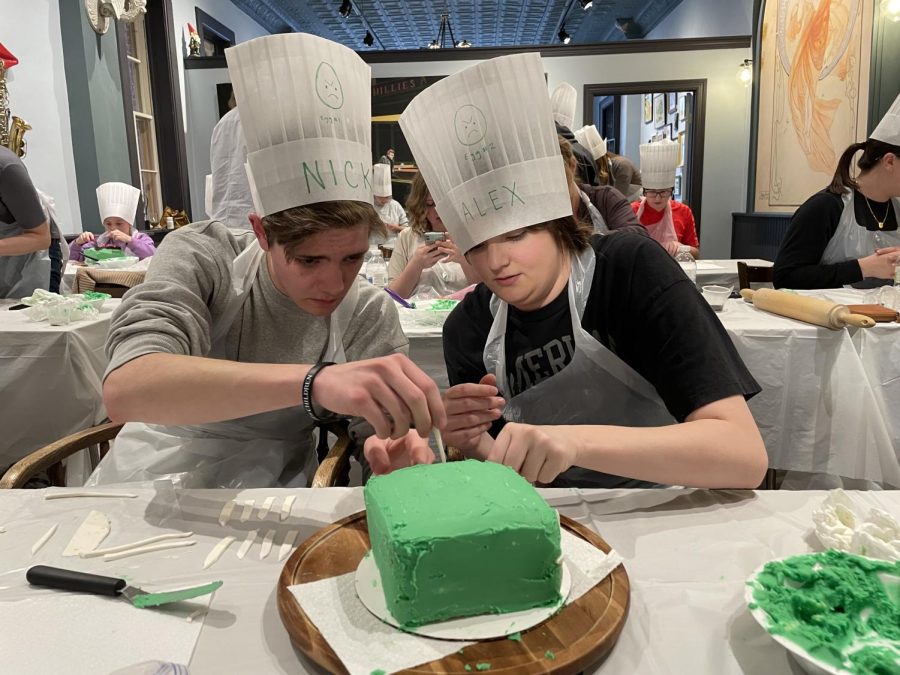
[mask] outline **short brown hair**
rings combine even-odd
[[[423,235],[426,231],[430,231],[431,227],[427,219],[426,213],[427,209],[426,202],[429,195],[429,191],[426,183],[420,172],[414,178],[405,205],[408,214],[410,227],[417,235]]]
[[[528,231],[545,231],[549,232],[559,248],[566,253],[577,255],[589,247],[590,243],[590,238],[593,233],[593,226],[579,220],[574,216],[566,216],[527,227]]]
[[[858,188],[858,183],[850,174],[850,164],[858,151],[864,152],[856,164],[863,174],[874,168],[885,154],[893,154],[900,159],[900,147],[870,138],[865,141],[848,146],[840,158],[832,180],[827,190],[839,195]]]
[[[348,200],[320,202],[304,206],[294,207],[262,217],[262,224],[269,244],[279,244],[283,246],[287,257],[291,257],[295,247],[311,236],[330,229],[340,229],[353,227],[362,224],[367,225],[370,235],[386,236],[386,227],[371,204]]]

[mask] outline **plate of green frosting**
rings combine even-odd
[[[757,569],[747,582],[745,598],[752,614],[759,624],[796,657],[801,666],[809,673],[872,675],[900,674],[900,561],[877,560],[834,550],[800,555],[769,562]]]

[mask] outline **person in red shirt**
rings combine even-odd
[[[641,225],[645,227],[650,235],[664,247],[670,255],[675,256],[682,247],[687,247],[694,259],[699,257],[699,244],[692,212],[689,207],[672,199],[674,188],[677,159],[677,145],[668,141],[640,145],[641,163],[641,170],[643,178],[643,198],[631,205]]]

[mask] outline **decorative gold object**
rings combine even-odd
[[[29,124],[19,117],[11,116],[6,81],[6,66],[0,58],[0,145],[8,148],[20,157],[25,157],[27,146],[24,138],[25,132],[32,128]]]
[[[176,210],[171,207],[166,206],[163,211],[160,221],[161,227],[164,227],[168,217],[172,217],[175,225],[176,229],[189,224],[189,220],[185,211],[183,210]]]

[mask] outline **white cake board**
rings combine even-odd
[[[554,605],[501,614],[490,614],[466,617],[405,629],[390,613],[386,605],[380,573],[370,550],[360,562],[355,575],[355,584],[357,595],[365,607],[381,621],[409,633],[436,639],[471,641],[495,639],[528,629],[545,621],[557,613],[564,604],[571,590],[572,578],[565,560],[561,563],[562,573],[559,601]]]

